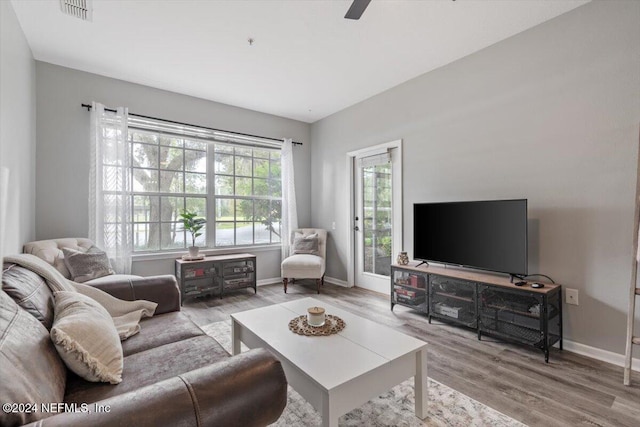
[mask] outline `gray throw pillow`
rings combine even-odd
[[[76,282],[81,283],[104,276],[115,274],[111,268],[109,260],[105,252],[93,245],[85,252],[69,248],[62,248],[65,264],[70,273],[72,280]]]
[[[317,234],[307,236],[303,237],[294,237],[294,241],[292,247],[292,254],[309,254],[318,255],[318,249],[319,243]]]

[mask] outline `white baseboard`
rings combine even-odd
[[[260,286],[276,284],[282,284],[282,278],[278,277],[274,278],[263,279],[257,280],[257,286]],[[325,282],[331,283],[340,286],[345,287],[349,287],[346,281],[326,276],[325,277]]]
[[[256,285],[259,286],[270,285],[275,284],[282,283],[282,279],[279,277],[275,278],[273,278],[263,279],[257,280]]]
[[[325,281],[339,286],[346,287],[350,287],[347,282],[339,279],[327,276],[325,276]]]
[[[625,356],[624,355],[586,345],[568,340],[563,340],[563,349],[571,352],[609,363],[619,366],[624,367]],[[632,358],[632,370],[640,372],[640,359],[636,358]]]

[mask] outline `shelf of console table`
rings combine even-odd
[[[413,262],[408,265],[399,265],[395,264],[391,266],[391,310],[397,304],[417,310],[429,317],[429,323],[432,318],[468,327],[477,331],[478,339],[485,335],[534,347],[542,350],[548,363],[550,347],[557,343],[562,350],[562,318],[561,285],[545,283],[543,288],[531,288],[531,281],[522,286],[516,286],[508,277],[495,274],[429,265],[417,266],[418,262]],[[412,299],[397,293],[399,282],[403,289],[414,289],[413,295],[420,296],[425,295],[427,300],[416,306],[406,303]],[[426,284],[425,288],[411,287],[410,283]]]

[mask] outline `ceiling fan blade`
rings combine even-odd
[[[359,20],[361,16],[369,4],[371,0],[354,0],[346,14],[343,18],[355,20]]]

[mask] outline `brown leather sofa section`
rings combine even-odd
[[[54,414],[31,424],[45,426],[157,426],[161,425],[182,426],[263,426],[277,421],[286,404],[287,382],[280,362],[267,350],[257,349],[232,357],[211,337],[207,335],[180,311],[180,296],[174,276],[156,276],[157,280],[129,280],[125,283],[110,283],[100,288],[119,298],[128,299],[142,298],[159,303],[166,312],[142,321],[140,333],[123,342],[124,363],[123,382],[117,385],[88,382],[67,371],[66,387],[64,378],[56,378],[50,374],[40,375],[33,380],[37,387],[48,388],[57,385],[64,388],[63,404],[76,405],[77,410]],[[24,363],[3,371],[2,385],[15,400],[20,398],[20,387],[26,377],[26,373],[43,360],[40,349],[34,353],[34,346],[27,348],[18,338],[2,344],[9,345],[12,354],[19,355]],[[43,293],[37,300],[41,302],[51,298],[31,276],[22,286],[19,280],[12,281],[21,291],[12,292],[11,296],[20,299],[36,290]],[[31,311],[9,301],[22,316],[36,317]],[[49,344],[47,330],[34,320],[36,326],[42,328],[42,335]],[[19,425],[18,420],[14,419],[2,425]],[[2,290],[0,296],[8,300],[9,294]],[[21,334],[33,333],[28,327]]]
[[[54,346],[45,327],[30,314],[17,305],[4,291],[0,291],[0,403],[24,403],[58,401],[63,398],[67,371]],[[0,426],[19,425],[32,420],[47,416],[40,412],[28,413],[24,411],[7,411],[3,409],[0,413]]]
[[[174,276],[170,275],[158,275],[160,276],[133,278],[126,278],[119,280],[106,283],[92,283],[91,286],[102,290],[117,298],[130,301],[142,299],[156,302],[158,305],[155,314],[160,314],[172,312],[180,310],[180,290]]]
[[[41,322],[47,330],[50,330],[54,316],[53,305],[54,307],[54,299],[44,279],[35,273],[14,264],[3,264],[2,289],[21,307]]]
[[[63,413],[28,425],[49,427],[62,426],[90,426],[100,427],[123,426],[153,427],[160,426],[205,426],[248,427],[266,426],[276,421],[286,406],[286,383],[281,364],[265,349],[255,349],[237,356],[137,390],[100,401],[97,405],[88,405],[89,412]],[[97,416],[96,409],[109,407],[109,412],[102,413]]]
[[[131,391],[208,365],[214,361],[225,360],[229,358],[228,354],[211,336],[204,335],[168,344],[149,350],[127,356],[124,360],[124,367],[122,375],[122,382],[116,386],[106,383],[92,383],[74,375],[68,377],[65,398],[65,402],[81,403],[86,402],[94,402]]]
[[[144,320],[140,332],[135,335],[136,339],[129,339],[122,341],[123,355],[126,357],[130,355],[171,343],[206,334],[201,329],[187,318],[186,315],[179,311],[174,311],[160,316],[156,316]]]

